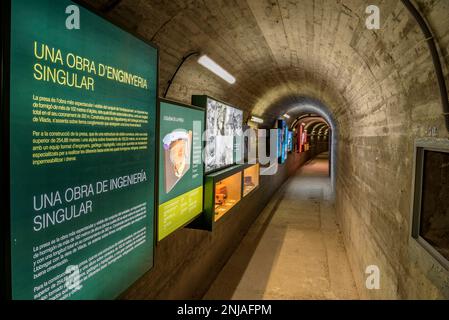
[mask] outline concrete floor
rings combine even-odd
[[[209,300],[222,299],[359,299],[347,257],[341,233],[337,224],[333,206],[328,200],[330,196],[330,180],[328,176],[328,154],[322,154],[302,167],[276,194],[253,225],[235,252],[204,297]]]

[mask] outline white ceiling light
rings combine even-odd
[[[254,116],[252,116],[250,120],[253,122],[261,124],[265,123],[263,122],[265,121],[261,118]]]
[[[287,113],[282,116],[286,118],[286,119],[290,119],[290,117]]]
[[[206,55],[202,55],[198,60],[199,65],[200,64],[221,78],[231,84],[234,84],[236,81],[235,77],[234,77],[228,72],[215,62]]]

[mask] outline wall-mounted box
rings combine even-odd
[[[230,214],[237,208],[239,203],[242,199],[242,193],[243,173],[244,165],[236,165],[220,171],[210,174],[205,177],[204,192],[204,210],[202,215],[188,226],[191,228],[212,231],[215,223],[225,216]]]
[[[219,181],[215,182],[215,192],[214,197],[215,201],[214,206],[214,221],[216,222],[220,219],[241,200],[242,196],[242,172],[240,171],[231,176]]]
[[[2,263],[0,274],[0,297],[16,300],[102,300],[116,299],[135,282],[153,267],[157,174],[157,160],[156,153],[159,54],[157,48],[136,33],[132,34],[106,20],[85,6],[83,1],[57,0],[8,0],[2,2],[2,33],[1,104],[2,134],[1,153],[3,158],[1,181],[8,188],[1,194],[2,214],[0,223],[2,240],[0,252]],[[64,13],[69,7],[82,17],[82,27],[75,32],[63,27]],[[78,62],[83,61],[83,70],[89,59],[89,66],[82,73]],[[53,139],[42,139],[45,135]],[[46,109],[59,109],[55,112]]]
[[[257,188],[258,188],[260,179],[260,166],[259,164],[255,164],[248,167],[243,171],[243,197],[247,196]]]
[[[412,206],[412,238],[416,240],[440,265],[449,270],[449,189],[449,141],[445,139],[418,139],[415,144],[415,157],[413,187],[414,194]]]

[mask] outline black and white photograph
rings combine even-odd
[[[206,172],[209,172],[230,165],[234,163],[234,137],[242,134],[243,111],[237,109],[220,102],[208,98],[207,109],[206,138],[206,153],[205,158]]]

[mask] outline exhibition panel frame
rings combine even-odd
[[[288,155],[288,129],[287,124],[285,120],[279,120],[277,121],[278,141],[278,160],[279,164],[283,164],[286,162]]]
[[[205,154],[204,158],[205,162],[205,173],[210,174],[232,166],[244,160],[244,156],[242,153],[241,146],[237,138],[236,132],[240,131],[242,139],[243,137],[243,111],[226,102],[214,98],[206,95],[192,95],[192,105],[206,109],[206,122],[205,126],[206,134]],[[214,103],[215,112],[211,113],[210,109],[209,102]],[[220,145],[220,150],[216,147]],[[223,163],[217,162],[222,161]]]
[[[419,138],[415,140],[414,151],[412,186],[413,195],[411,201],[410,219],[411,227],[410,238],[418,243],[422,250],[429,254],[436,263],[449,271],[449,247],[446,235],[449,228],[449,224],[445,218],[448,203],[447,192],[448,171],[449,147],[449,142],[444,139]]]
[[[288,131],[288,153],[292,153],[294,151],[293,144],[293,131]]]
[[[1,8],[1,36],[1,104],[0,108],[1,116],[1,128],[0,147],[2,155],[0,158],[1,176],[1,200],[3,207],[8,214],[1,214],[0,228],[1,232],[0,261],[0,299],[11,299],[11,287],[10,242],[10,202],[10,187],[9,183],[10,179],[10,161],[9,156],[10,140],[9,107],[9,94],[4,94],[9,92],[10,85],[9,81],[10,75],[9,64],[10,66],[10,41],[11,1],[2,1]]]
[[[7,257],[2,263],[2,297],[17,299],[67,298],[72,299],[107,299],[116,298],[154,265],[156,237],[156,187],[158,183],[156,151],[156,141],[158,133],[159,49],[135,32],[113,22],[83,1],[65,0],[65,2],[36,4],[39,9],[21,10],[21,2],[2,1],[2,70],[1,107],[2,131],[1,146],[2,156],[2,201],[9,214],[2,215],[2,257]],[[27,108],[11,111],[11,106],[23,105],[29,89],[35,91],[34,101],[48,93],[48,107],[66,103],[70,106],[78,96],[83,105],[105,110],[112,110],[114,103],[125,105],[110,112],[122,112],[128,127],[120,131],[104,124],[109,131],[89,132],[90,139],[101,135],[96,141],[113,141],[107,146],[96,143],[98,155],[90,149],[78,154],[81,162],[74,170],[61,164],[78,161],[76,155],[62,159],[56,158],[39,162],[39,172],[24,160],[30,151],[22,152],[20,148],[31,143],[18,130],[25,128],[39,132],[26,115]],[[67,229],[75,225],[67,219],[84,215],[86,226],[126,216],[130,219],[129,226],[107,233],[106,222],[102,226],[109,237],[106,244],[99,238],[86,239],[86,246],[80,246],[69,251],[71,239]],[[66,23],[65,7],[76,5],[81,13],[83,25],[80,31],[46,26],[32,27],[33,15],[56,16],[52,23]],[[17,96],[18,79],[32,62],[31,55],[25,50],[34,32],[39,32],[42,48],[35,43],[34,58],[43,60],[33,65],[34,77],[23,77],[25,81],[41,81],[32,87],[26,86],[21,95]],[[37,272],[24,262],[38,257],[37,250],[42,249],[42,261],[49,259],[50,248],[59,248],[65,251],[58,262],[44,270],[49,265],[44,262],[40,273],[28,280],[28,275]],[[58,123],[58,130],[54,129],[55,143],[68,143],[68,136],[63,137],[64,126],[76,122],[48,121],[43,118],[40,130],[51,128],[50,124]],[[89,71],[77,71],[86,75],[76,77],[70,70],[69,55],[75,69],[75,55],[97,61],[91,64]],[[105,254],[117,254],[115,260],[108,260],[100,266],[88,265],[88,258],[94,255],[101,259],[100,251]],[[104,50],[104,46],[116,44],[121,38],[136,46],[125,46],[119,52]],[[79,127],[65,133],[81,136],[88,131],[84,122],[78,121]],[[79,43],[75,53],[67,51],[68,31],[74,46]],[[45,180],[44,164],[49,168],[61,167]],[[125,259],[128,267],[126,274],[116,272]],[[28,207],[36,212],[33,221],[27,221]],[[83,33],[83,28],[94,26],[95,33]],[[118,254],[118,245],[125,245],[128,250]],[[38,236],[25,230],[31,226],[36,232],[43,232]],[[32,240],[34,257],[27,257]],[[16,23],[13,31],[12,21],[26,21],[27,25]],[[106,150],[117,153],[115,162]],[[101,41],[82,42],[97,36]],[[16,174],[21,171],[27,177],[25,181]],[[134,80],[126,82],[123,74],[127,74]],[[125,157],[117,154],[122,151],[133,155]],[[98,163],[89,169],[87,160]],[[49,212],[37,214],[46,205]],[[121,53],[129,60],[117,60]],[[45,182],[45,188],[31,188]],[[37,57],[36,48],[41,51],[43,57]],[[76,260],[79,265],[73,265],[68,258]],[[55,34],[45,34],[44,30],[52,30]],[[51,61],[44,60],[45,53],[50,56]],[[59,106],[59,110],[69,109],[69,106]],[[129,54],[130,50],[136,50],[135,56]],[[89,90],[89,94],[80,94],[83,90]],[[18,167],[23,161],[23,168],[18,171]],[[109,70],[118,76],[109,76]],[[127,140],[126,147],[119,142]],[[110,37],[107,43],[109,34],[115,34],[115,38]],[[33,146],[33,150],[39,150],[40,146]],[[65,211],[65,221],[60,220]],[[79,271],[85,266],[85,274]],[[118,99],[117,94],[126,92]],[[68,264],[64,271],[59,268]],[[111,151],[113,142],[117,147]],[[23,14],[32,19],[23,19]],[[54,210],[52,219],[49,210]],[[45,38],[52,39],[44,44]],[[64,182],[65,177],[73,180]],[[56,223],[65,228],[60,230]],[[19,218],[16,212],[23,212]],[[74,228],[70,235],[76,235]],[[43,243],[48,240],[50,247]],[[122,65],[119,61],[129,61]],[[122,92],[111,88],[121,88]],[[58,272],[58,281],[54,272]],[[111,92],[110,96],[102,93]],[[87,119],[88,115],[79,118]]]
[[[243,137],[244,141],[244,159],[245,163],[254,163],[258,161],[259,144],[259,140],[258,133],[259,135],[259,130],[260,129],[246,125],[244,127],[243,125],[244,133]]]
[[[205,109],[203,108],[186,104],[176,101],[161,98],[159,101],[159,120],[158,151],[159,187],[157,188],[158,194],[158,209],[156,217],[157,235],[157,240],[161,241],[176,231],[185,227],[202,215],[204,203],[204,175],[205,167],[202,159],[204,148],[204,142],[202,138],[205,124]],[[185,119],[178,116],[182,109],[196,113],[202,112],[202,122],[198,132],[193,132],[192,144],[190,144],[191,149],[189,168],[184,170],[181,177],[179,177],[168,186],[167,167],[164,165],[167,160],[167,138],[171,135],[177,139],[182,137],[182,128],[178,128],[171,132],[164,132],[162,135],[163,127],[164,117],[173,117],[164,111],[164,107],[180,108],[176,111],[172,110],[172,114],[177,114],[177,118],[169,120],[183,123],[185,128]],[[168,214],[170,219],[177,219],[173,217],[175,210],[177,215],[181,214],[185,216],[176,218],[182,221],[175,222],[166,220],[165,224],[169,224],[168,230],[162,232],[164,223],[161,219],[162,210],[168,206],[173,214]],[[194,155],[194,151],[195,147],[193,142],[196,135],[199,140],[200,146],[199,159],[197,159],[200,163],[195,164]],[[181,179],[187,180],[191,184],[194,179],[196,182],[193,188],[179,186]],[[188,208],[180,208],[179,203],[173,203],[178,200],[184,204],[187,203]],[[193,173],[193,166],[201,167],[198,173]],[[176,196],[170,196],[169,192],[176,192]],[[195,176],[188,176],[189,173]],[[200,196],[200,203],[197,202]],[[190,114],[190,118],[195,117]]]
[[[208,175],[205,177],[204,194],[204,210],[201,216],[189,225],[189,228],[195,229],[206,230],[212,232],[217,224],[221,223],[228,218],[232,219],[232,215],[238,212],[241,206],[245,201],[249,201],[250,196],[256,192],[260,187],[260,164],[251,165],[247,164],[245,165],[235,165]],[[251,182],[252,186],[245,191],[245,177],[251,176]]]
[[[243,171],[243,196],[244,198],[248,196],[258,189],[260,185],[260,165],[261,164],[257,163],[253,165],[248,165]]]

